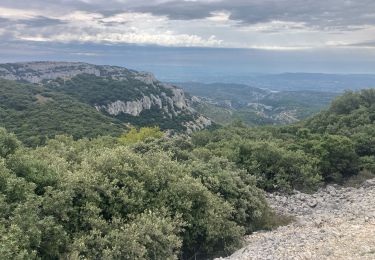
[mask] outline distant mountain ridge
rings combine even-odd
[[[138,77],[146,80],[147,78],[152,79],[152,74],[144,72],[139,72],[116,66],[100,65],[96,65],[80,62],[64,62],[42,61],[37,61],[35,62],[30,62],[10,63],[0,64],[0,77],[5,79],[33,83],[41,83],[45,80],[51,80],[59,78],[68,79],[81,74],[90,74],[98,76],[110,76],[117,79],[125,79],[130,76]]]
[[[191,99],[183,90],[172,85],[160,82],[150,73],[131,70],[122,67],[90,64],[77,62],[26,62],[22,63],[14,63],[0,64],[0,78],[21,83],[34,84],[29,86],[39,87],[43,89],[43,93],[37,96],[47,102],[52,99],[48,97],[51,93],[67,96],[76,102],[90,106],[102,115],[126,124],[130,123],[136,126],[158,126],[164,130],[186,131],[190,132],[206,128],[212,124],[210,119],[198,113],[191,105]],[[4,95],[9,93],[9,87]],[[8,84],[2,80],[1,84]]]
[[[246,85],[263,89],[269,89],[277,91],[303,91],[308,90],[312,91],[327,92],[342,93],[346,90],[359,90],[365,88],[375,88],[375,72],[372,74],[340,74],[312,73],[294,72],[275,74],[269,74],[265,73],[259,74],[245,73],[245,72],[229,74],[227,73],[217,73],[213,74],[208,72],[206,73],[202,73],[197,76],[189,74],[181,75],[177,79],[173,74],[167,75],[162,75],[161,80],[169,82],[181,82],[215,84],[218,82],[221,84],[229,84]]]

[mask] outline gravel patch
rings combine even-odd
[[[341,259],[345,260],[356,259],[375,259],[375,179],[368,180],[358,188],[334,186],[328,186],[313,194],[305,194],[297,191],[290,195],[280,194],[268,194],[267,198],[271,206],[279,213],[295,216],[295,222],[268,232],[257,232],[250,235],[245,238],[247,246],[237,251],[232,255],[226,258],[218,258],[235,260],[240,259],[260,259],[264,260],[291,259]]]

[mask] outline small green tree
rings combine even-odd
[[[301,150],[294,151],[283,148],[272,142],[248,142],[241,145],[239,152],[239,164],[244,166],[247,170],[249,174],[255,175],[258,179],[258,185],[262,188],[268,190],[279,190],[290,191],[291,189],[310,190],[317,188],[321,180],[317,165],[317,161],[312,157],[309,156]]]
[[[9,155],[14,153],[20,145],[20,143],[14,134],[10,133],[7,132],[6,129],[2,128],[0,128],[0,157],[6,157]]]
[[[358,173],[359,169],[359,158],[355,151],[354,143],[347,137],[343,136],[333,135],[325,135],[322,141],[316,149],[317,154],[320,161],[319,166],[322,173],[323,178],[328,182],[333,181],[341,181],[344,177],[349,177]]]
[[[130,127],[132,128],[126,133],[122,135],[119,139],[120,142],[126,144],[131,144],[136,143],[141,141],[145,141],[149,139],[158,139],[163,138],[164,134],[160,129],[159,127],[143,127],[138,130],[134,127]]]

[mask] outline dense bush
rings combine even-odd
[[[2,209],[0,215],[0,254],[8,259],[47,259],[68,258],[107,259],[167,259],[188,258],[192,256],[209,257],[230,253],[241,244],[242,236],[247,232],[262,228],[262,220],[271,214],[261,191],[255,187],[255,179],[245,174],[228,161],[218,158],[212,158],[208,161],[199,160],[194,154],[187,160],[175,161],[172,151],[161,151],[157,144],[153,149],[136,150],[139,144],[133,147],[122,145],[112,138],[101,138],[90,141],[84,139],[77,141],[67,137],[59,137],[55,140],[50,140],[46,146],[34,149],[16,148],[0,163],[0,197]],[[2,135],[14,137],[3,131]]]
[[[305,122],[289,126],[277,127],[266,127],[248,128],[238,123],[213,131],[204,131],[193,134],[192,141],[196,149],[205,148],[215,155],[224,157],[237,164],[238,167],[246,170],[248,174],[257,177],[258,186],[267,190],[281,190],[288,191],[292,189],[309,190],[319,187],[321,182],[342,182],[364,171],[374,173],[375,139],[375,89],[368,89],[357,93],[349,92],[337,98],[327,110],[320,113]]]
[[[302,147],[295,146],[291,147],[291,142],[284,142],[272,128],[258,128],[256,130],[239,126],[230,126],[211,132],[202,132],[196,133],[193,137],[193,142],[197,148],[204,147],[217,156],[222,156],[233,162],[241,169],[245,169],[247,174],[256,178],[258,187],[270,191],[289,191],[296,189],[310,191],[318,187],[322,179],[318,166],[318,159],[311,154],[305,152]]]
[[[300,150],[295,151],[280,147],[276,143],[262,141],[264,142],[248,142],[240,145],[238,163],[247,169],[247,171],[258,178],[258,186],[267,190],[275,190],[288,191],[293,188],[295,189],[310,190],[314,189],[321,180],[315,159]]]
[[[306,126],[314,132],[321,133],[338,134],[345,135],[349,137],[353,134],[364,131],[367,127],[371,128],[373,134],[373,130],[375,118],[375,89],[366,89],[359,92],[346,92],[344,95],[340,96],[333,101],[329,109],[313,117],[306,122]]]

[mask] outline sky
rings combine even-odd
[[[360,73],[375,74],[375,0],[369,0],[73,0],[0,0],[0,62],[8,62],[38,60],[52,60],[83,61],[99,64],[120,65],[135,69],[152,71],[161,77],[190,78],[205,74],[228,76],[256,73],[307,72],[340,73]]]

